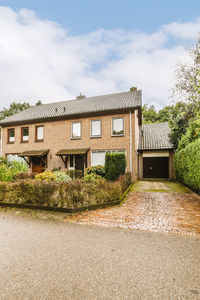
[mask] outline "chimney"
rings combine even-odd
[[[81,99],[86,97],[84,94],[83,96],[80,92],[80,95],[75,98],[77,99]]]
[[[131,87],[130,89],[130,93],[131,92],[137,91],[137,87]]]
[[[36,106],[41,105],[42,105],[42,101],[40,100],[39,99],[37,103],[36,101]]]

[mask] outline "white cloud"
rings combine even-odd
[[[135,31],[113,30],[100,30],[80,36],[73,36],[66,30],[54,22],[39,19],[32,11],[23,9],[17,12],[7,7],[0,7],[0,108],[7,106],[14,101],[27,101],[33,104],[39,99],[45,102],[72,99],[81,92],[89,96],[127,90],[133,85],[143,90],[143,100],[147,103],[154,103],[159,107],[168,103],[168,98],[172,84],[174,68],[178,60],[184,61],[188,58],[185,49],[189,39],[191,45],[197,41],[200,24],[200,19],[187,23],[173,23],[165,25],[153,34],[149,34]]]

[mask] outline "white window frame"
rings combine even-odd
[[[113,117],[111,120],[111,135],[112,137],[116,137],[125,136],[125,118],[123,117]],[[117,119],[122,119],[123,121],[123,134],[113,134],[113,128],[114,120],[116,120]]]
[[[105,156],[107,152],[114,153],[125,153],[126,160],[127,158],[127,153],[126,149],[117,149],[113,150],[113,149],[111,150],[92,150],[91,153],[91,166],[95,166],[97,165],[93,165],[93,153],[101,152],[105,152]],[[105,163],[104,164],[105,166]]]
[[[81,139],[82,137],[82,122],[81,121],[77,121],[77,122],[71,122],[71,139]],[[73,124],[77,124],[78,122],[80,124],[80,136],[74,137],[73,136]]]
[[[102,120],[100,119],[92,119],[94,120],[90,120],[90,137],[92,138],[94,138],[97,137],[95,138],[102,137]],[[100,122],[100,135],[92,135],[92,123],[95,122]]]

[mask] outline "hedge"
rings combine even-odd
[[[111,153],[107,152],[106,154],[105,161],[105,178],[108,180],[112,181],[117,180],[119,176],[125,173],[126,165],[126,158],[124,153]]]
[[[49,182],[30,180],[22,180],[14,182],[0,182],[0,203],[24,204],[34,206],[42,206],[54,208],[65,208],[70,209],[85,208],[92,206],[118,201],[121,196],[131,183],[131,175],[128,173],[118,179],[116,182],[108,182],[104,180],[97,180],[95,183],[85,182],[81,180],[72,180],[68,182],[62,183]]]
[[[187,185],[192,189],[198,192],[200,192],[200,139],[197,139],[197,140],[191,143],[181,150],[176,152],[175,156],[174,157],[174,166],[176,174],[177,179],[181,181]]]

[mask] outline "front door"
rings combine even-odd
[[[82,171],[84,175],[84,155],[75,155],[75,170],[82,170]]]
[[[45,166],[44,162],[41,157],[32,157],[32,172],[35,173],[41,173],[43,170],[44,172]]]

